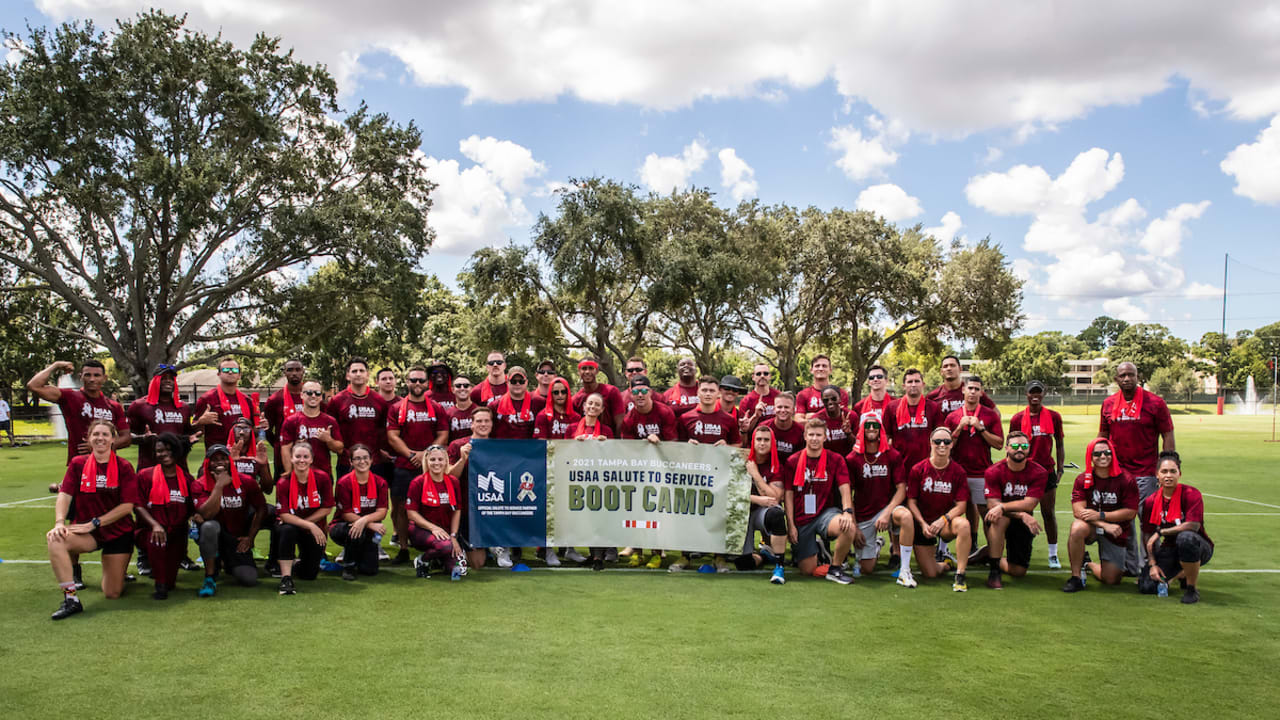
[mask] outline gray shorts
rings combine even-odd
[[[887,506],[867,520],[858,522],[857,526],[866,541],[863,547],[855,551],[858,560],[866,560],[875,559],[878,555],[876,540],[877,533],[875,527],[876,521],[882,516],[892,512],[893,508]],[[897,535],[897,528],[890,521],[888,532],[892,535]]]
[[[755,541],[757,531],[764,537],[768,536],[764,529],[764,520],[765,514],[768,508],[764,507],[754,507],[749,514],[749,523],[743,546],[742,554],[747,555],[755,552],[756,548]]]
[[[830,540],[826,533],[831,521],[839,517],[841,510],[834,508],[826,508],[816,518],[807,524],[797,528],[797,540],[792,549],[793,558],[796,562],[818,555],[819,551],[819,536],[824,540]]]
[[[1097,544],[1101,561],[1115,566],[1122,569],[1125,567],[1126,555],[1126,544],[1116,544],[1105,535],[1094,532],[1085,539],[1086,544]]]
[[[985,477],[968,477],[967,479],[970,495],[970,502],[975,505],[986,506],[985,491]]]

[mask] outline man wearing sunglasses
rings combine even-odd
[[[867,379],[869,394],[860,400],[853,406],[851,422],[854,428],[868,417],[873,417],[883,424],[885,420],[885,414],[892,399],[887,390],[888,382],[887,370],[883,366],[874,365],[868,370]]]
[[[1065,458],[1063,424],[1059,413],[1043,406],[1045,384],[1038,380],[1030,380],[1025,387],[1027,407],[1010,417],[1009,431],[1019,430],[1030,437],[1032,447],[1030,460],[1043,467],[1049,472],[1044,494],[1040,502],[1040,511],[1049,551],[1048,565],[1050,569],[1059,569],[1061,565],[1058,555],[1058,531],[1055,513],[1056,507],[1056,490],[1064,470]]]
[[[471,393],[471,402],[481,405],[488,405],[489,401],[508,392],[505,355],[501,351],[494,350],[489,352],[486,358],[487,375],[483,380],[476,384]]]
[[[446,445],[448,438],[448,418],[443,408],[426,396],[428,381],[427,368],[421,364],[409,368],[406,378],[408,394],[389,407],[387,417],[387,441],[396,457],[393,478],[390,488],[391,516],[396,538],[400,544],[400,550],[392,564],[405,564],[409,562],[408,520],[406,503],[409,486],[413,479],[422,473],[423,454],[431,445]]]
[[[639,376],[647,377],[647,365],[642,357],[634,356],[628,360],[624,367],[626,385],[627,389],[621,393],[624,410],[624,415],[631,412],[635,405],[633,396],[630,389],[630,384],[632,379]],[[666,404],[667,400],[663,393],[653,393],[649,396],[657,403]]]
[[[132,402],[126,411],[133,440],[138,446],[138,459],[137,470],[140,471],[157,464],[155,457],[155,437],[162,433],[172,433],[195,443],[194,429],[191,423],[192,406],[182,403],[176,388],[176,367],[168,364],[158,364],[153,374],[147,395]]]
[[[756,363],[751,374],[753,387],[745,396],[739,405],[740,411],[740,431],[748,438],[755,426],[773,417],[775,412],[774,401],[781,391],[771,386],[772,370],[767,363]]]
[[[507,373],[508,391],[504,395],[491,399],[487,405],[496,412],[494,435],[495,439],[532,439],[535,427],[537,414],[545,408],[545,400],[529,392],[527,372],[521,366],[515,366]]]
[[[652,390],[648,377],[643,374],[632,375],[629,381],[631,395],[634,406],[623,418],[618,436],[622,439],[642,439],[652,443],[676,441],[678,433],[676,416],[670,406],[657,402],[658,394]],[[644,550],[628,547],[619,552],[619,556],[629,558],[628,565],[634,568],[644,565],[650,569],[661,569],[663,554],[655,551],[646,563]]]
[[[319,382],[307,381],[302,385],[303,407],[301,411],[290,415],[285,421],[281,429],[281,454],[284,461],[284,476],[293,471],[291,459],[293,445],[298,442],[308,442],[312,451],[312,468],[323,471],[331,477],[335,477],[332,472],[331,453],[342,453],[345,446],[337,421],[331,416],[320,409],[324,394]]]
[[[444,362],[432,361],[427,368],[429,382],[428,397],[447,411],[454,407],[456,399],[452,385],[453,373],[450,367]]]
[[[338,480],[353,470],[349,449],[358,443],[370,449],[370,463],[381,458],[378,449],[386,446],[386,418],[388,403],[370,387],[368,362],[362,357],[351,357],[346,366],[347,388],[333,396],[323,411],[336,421],[344,447],[337,464],[338,470],[333,477]],[[382,476],[372,464],[370,470],[390,483],[391,477]]]
[[[1003,448],[1003,431],[999,414],[981,404],[981,399],[985,396],[982,378],[972,375],[965,379],[964,404],[946,417],[945,426],[951,431],[954,444],[951,454],[953,460],[962,467],[968,478],[970,503],[965,516],[969,522],[974,556],[970,560],[980,559],[983,548],[977,546],[978,519],[986,514],[985,486],[984,473],[992,464],[991,450]]]
[[[1040,528],[1035,518],[1034,510],[1046,491],[1049,473],[1044,467],[1030,459],[1031,438],[1021,430],[1012,430],[1006,438],[1006,458],[989,467],[984,474],[984,492],[988,509],[984,519],[987,528],[989,575],[986,586],[993,589],[1002,589],[1002,572],[1018,578],[1025,576],[1029,567],[1034,537],[1039,534]],[[1006,544],[1008,552],[1007,559],[1003,557]]]
[[[281,430],[285,420],[301,410],[305,404],[301,389],[306,375],[305,365],[298,359],[288,359],[282,367],[285,384],[281,389],[270,395],[266,401],[262,411],[268,424],[267,438],[274,448],[275,469],[277,478],[284,474],[284,460],[281,450]]]
[[[911,545],[900,546],[898,542],[903,530],[910,536],[914,535],[914,525],[910,510],[905,506],[906,494],[906,474],[901,462],[901,456],[883,435],[880,421],[873,416],[865,416],[862,421],[857,443],[846,459],[853,491],[854,510],[862,545],[856,554],[861,575],[871,575],[875,570],[881,545],[878,541],[879,532],[888,532],[892,540],[891,548],[899,557],[897,584],[910,588],[916,585],[909,566]],[[905,558],[905,570],[900,566]]]
[[[241,367],[234,358],[226,357],[218,361],[218,373],[219,385],[202,394],[197,400],[193,415],[193,426],[202,429],[205,446],[225,444],[235,421],[241,417],[249,417],[256,430],[265,431],[269,424],[249,396],[238,389],[241,377]],[[277,468],[277,477],[281,474]]]
[[[550,400],[550,387],[552,382],[557,376],[555,363],[549,359],[545,359],[539,363],[535,370],[535,381],[537,386],[532,392],[545,400]]]
[[[470,393],[473,388],[471,381],[465,377],[459,376],[452,379],[452,388],[455,400],[452,409],[447,411],[448,419],[448,439],[450,443],[463,438],[469,437],[472,433],[472,416],[478,406],[471,401]]]
[[[1062,590],[1069,593],[1083,590],[1086,585],[1086,570],[1107,585],[1118,585],[1123,577],[1126,558],[1126,546],[1133,531],[1132,522],[1139,509],[1139,493],[1136,480],[1115,463],[1113,446],[1108,438],[1098,437],[1086,448],[1085,471],[1077,476],[1071,492],[1072,509],[1074,517],[1068,537],[1068,551],[1072,574]],[[1101,563],[1089,562],[1086,558],[1085,545],[1097,543]]]
[[[604,411],[599,419],[617,433],[626,412],[621,392],[615,387],[605,382],[599,382],[599,363],[594,357],[586,357],[579,362],[577,367],[581,385],[578,391],[573,395],[572,404],[575,411],[580,415],[585,415],[584,406],[586,399],[595,393],[599,393],[604,401]]]
[[[958,555],[952,591],[967,592],[966,573],[971,540],[969,523],[965,518],[969,489],[964,470],[951,459],[953,440],[946,427],[937,427],[930,436],[931,456],[909,470],[907,484],[907,504],[913,518],[914,538],[902,537],[901,542],[911,544],[919,571],[927,578],[939,577],[946,568],[935,559],[934,545],[956,540]],[[905,563],[900,569],[910,570]]]

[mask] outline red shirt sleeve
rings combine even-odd
[[[389,489],[387,481],[374,473],[371,478],[377,482],[376,499],[375,509],[384,509],[388,508],[389,498]]]
[[[121,504],[126,503],[136,505],[140,504],[138,489],[138,482],[132,465],[127,461],[120,459],[117,471],[118,481],[120,490]]]
[[[1183,485],[1182,491],[1183,495],[1182,502],[1183,518],[1184,522],[1195,522],[1203,524],[1204,520],[1204,511],[1203,496],[1199,491]]]
[[[1139,506],[1139,492],[1136,480],[1127,473],[1124,474],[1125,482],[1121,500],[1123,507],[1136,510]]]
[[[424,480],[423,476],[419,475],[412,480],[407,491],[405,510],[419,511],[419,507],[423,486]]]
[[[341,432],[340,427],[333,416],[329,416],[329,428],[332,438],[340,442],[344,442]]]
[[[831,451],[827,451],[835,461],[828,460],[828,467],[835,466],[833,485],[837,487],[841,485],[850,485],[850,478],[847,464],[844,458],[838,454]],[[796,453],[798,455],[804,455],[804,451]]]
[[[620,391],[614,388],[607,399],[609,414],[614,417],[619,417],[627,410]]]
[[[249,503],[254,507],[257,512],[264,512],[266,507],[266,500],[263,492],[257,482],[253,481],[243,481],[243,486],[245,489],[245,495]],[[207,500],[208,494],[207,494],[197,502],[202,503]]]
[[[534,425],[533,439],[549,439],[551,435],[551,425],[552,419],[544,413],[540,412],[536,417]]]
[[[299,413],[293,415],[285,421],[281,427],[279,437],[281,446],[295,443],[297,439],[297,431],[299,424],[299,419],[303,416]]]
[[[1076,479],[1073,484],[1070,499],[1072,503],[1079,502],[1088,502],[1089,498],[1085,495],[1085,490],[1083,486],[1084,480],[1084,474],[1082,473],[1076,476]]]
[[[1002,497],[1002,486],[1000,468],[999,464],[993,464],[984,471],[984,497],[989,499],[993,498],[999,501]]]
[[[1171,432],[1174,428],[1173,423],[1169,409],[1166,403],[1162,401],[1155,413],[1155,422],[1158,432],[1162,433]]]

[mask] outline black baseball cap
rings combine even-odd
[[[219,443],[207,447],[206,452],[206,459],[210,458],[217,454],[224,454],[230,457],[230,452],[227,446],[224,444]]]
[[[1028,382],[1025,387],[1025,392],[1044,392],[1046,388],[1043,382],[1034,378]]]
[[[745,392],[746,388],[743,386],[742,382],[737,376],[731,375],[726,375],[721,378],[719,383],[721,387],[740,392]]]
[[[629,382],[629,387],[635,387],[640,386],[651,387],[650,381],[647,375],[641,374],[632,377]]]

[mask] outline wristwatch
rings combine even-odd
[[[852,514],[855,512],[853,508],[844,508],[842,511],[843,513]]]
[[[95,517],[90,521],[94,529],[99,529],[101,524],[100,517]]]

